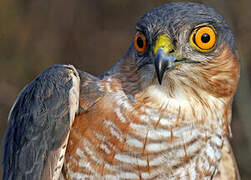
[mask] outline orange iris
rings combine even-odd
[[[216,33],[213,27],[208,26],[204,26],[202,27],[196,28],[193,32],[191,36],[191,42],[195,48],[199,49],[199,50],[208,52],[208,51],[212,50],[216,43]]]
[[[141,53],[145,52],[147,45],[146,38],[144,34],[140,32],[136,33],[134,40],[134,45],[136,49],[139,53]]]

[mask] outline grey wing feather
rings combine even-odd
[[[59,65],[54,65],[46,70],[32,82],[26,86],[19,96],[10,113],[8,121],[8,129],[5,135],[4,142],[4,152],[3,161],[4,171],[3,178],[4,180],[29,179],[57,179],[62,167],[66,145],[69,133],[75,114],[78,110],[79,96],[79,77],[78,73],[73,66]]]

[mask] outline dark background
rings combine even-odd
[[[8,113],[18,94],[23,87],[32,80],[47,67],[53,64],[72,64],[80,69],[96,75],[100,74],[110,68],[126,51],[133,38],[135,31],[135,24],[144,13],[154,7],[156,7],[172,1],[164,0],[125,0],[121,1],[115,0],[70,0],[0,0],[0,138],[2,139],[4,133],[7,127],[7,121]],[[250,59],[251,55],[250,47],[251,41],[251,0],[197,0],[196,2],[207,4],[214,8],[223,15],[231,27],[235,36],[242,60],[241,65],[241,77],[239,87],[233,105],[233,120],[232,124],[233,136],[231,141],[239,166],[242,179],[251,179],[251,114],[251,91],[250,87],[251,73],[249,70],[251,67],[251,63]]]

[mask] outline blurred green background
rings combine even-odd
[[[18,94],[23,87],[32,80],[47,67],[53,64],[72,64],[80,69],[96,75],[100,74],[108,69],[126,52],[135,32],[135,24],[144,13],[150,9],[174,1],[168,0],[139,0],[135,1],[131,0],[125,0],[121,1],[113,0],[100,1],[96,0],[18,0],[0,0],[0,132],[1,140],[7,127],[7,121],[8,113]],[[232,125],[233,137],[231,141],[239,166],[242,179],[251,179],[251,114],[251,91],[250,87],[251,71],[247,71],[251,68],[251,53],[250,49],[251,45],[251,0],[195,0],[192,2],[199,2],[209,5],[214,8],[223,15],[231,27],[235,36],[242,60],[241,65],[241,77],[239,86],[233,106],[233,120]]]

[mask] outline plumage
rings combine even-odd
[[[73,66],[60,65],[56,65],[49,68],[28,85],[24,88],[13,107],[10,113],[9,120],[9,127],[6,133],[4,141],[4,157],[3,161],[4,169],[3,179],[51,179],[55,176],[59,176],[64,160],[64,153],[71,126],[78,108],[79,90],[78,91],[79,84],[78,73]]]
[[[211,8],[201,4],[193,3],[171,3],[149,11],[143,16],[136,25],[136,35],[126,54],[109,71],[98,77],[76,69],[72,66],[59,65],[49,68],[25,88],[14,105],[9,118],[9,127],[5,137],[4,156],[4,179],[133,179],[239,179],[238,169],[227,137],[231,134],[232,99],[237,87],[240,72],[238,51],[236,49],[232,32],[222,17]],[[29,163],[24,159],[31,157]],[[197,38],[202,31],[202,36]]]

